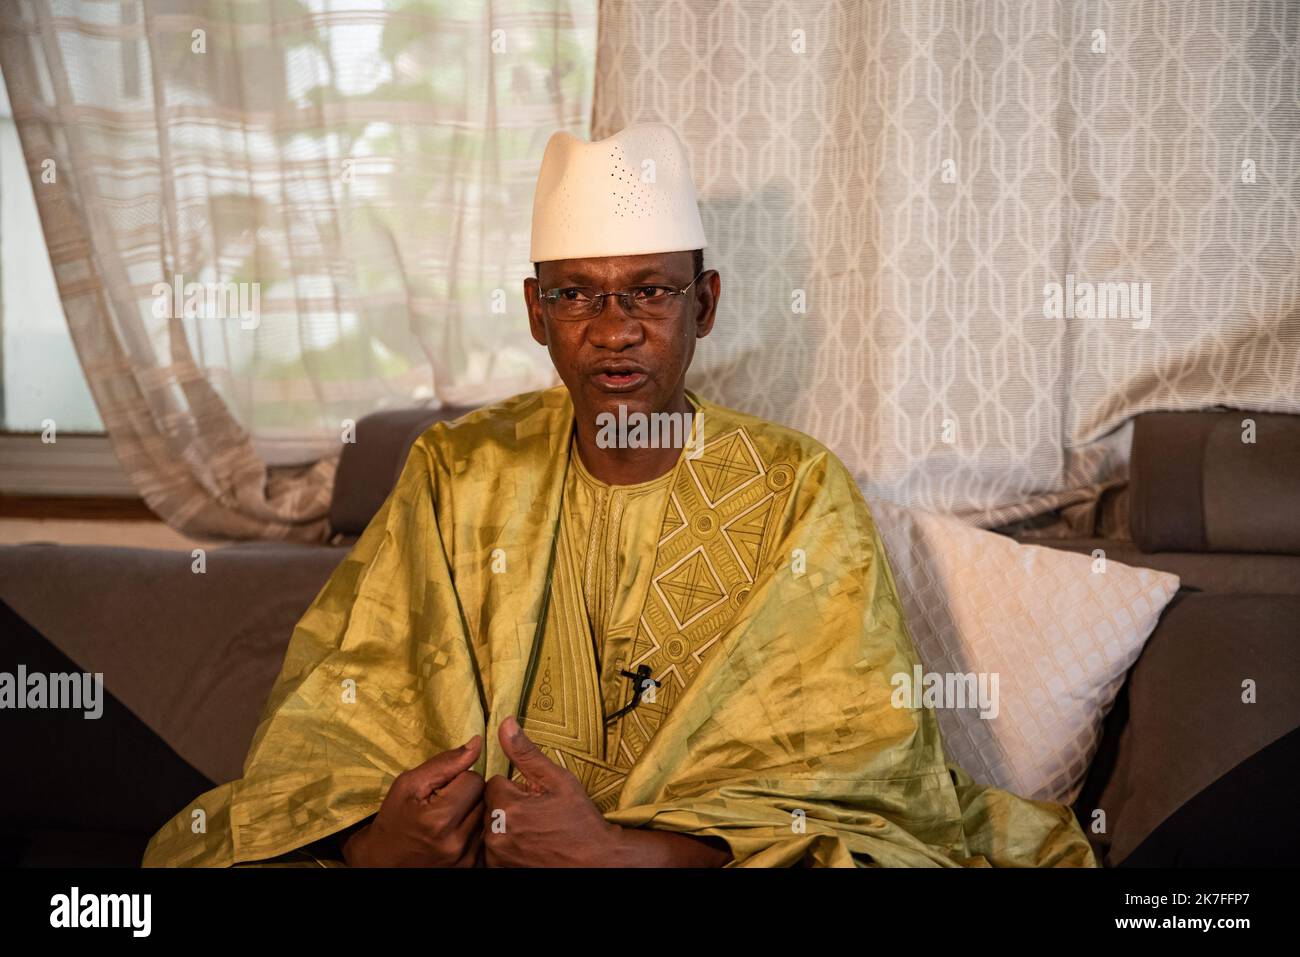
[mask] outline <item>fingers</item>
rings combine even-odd
[[[482,838],[483,805],[476,801],[459,821],[450,824],[445,817],[445,810],[440,809],[432,813],[437,820],[425,820],[434,837],[434,841],[449,852],[447,867],[474,867],[481,852]]]
[[[519,769],[530,784],[544,790],[549,786],[558,784],[561,769],[548,758],[535,743],[527,737],[514,716],[507,716],[499,725],[498,736],[503,750],[513,765]]]
[[[482,799],[482,803],[489,809],[493,809],[506,806],[516,798],[527,795],[530,791],[511,779],[501,775],[495,775],[485,782]]]
[[[482,735],[475,735],[462,747],[437,754],[420,765],[405,772],[399,776],[393,787],[402,789],[403,795],[422,799],[429,797],[433,791],[444,788],[463,772],[469,769],[479,757],[483,743]]]
[[[483,822],[486,812],[482,803],[476,803],[453,830],[458,846],[466,847],[476,841],[481,841],[483,834]]]
[[[470,769],[458,775],[435,795],[431,795],[426,801],[428,806],[438,810],[445,820],[452,824],[457,825],[477,808],[481,808],[481,799],[484,793],[485,785],[482,776]]]

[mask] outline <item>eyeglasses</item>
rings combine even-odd
[[[616,296],[626,314],[633,318],[652,319],[666,319],[675,312],[680,300],[707,270],[702,270],[687,286],[679,288],[664,284],[640,285],[614,291],[606,292],[594,287],[563,287],[542,292],[541,299],[547,303],[554,318],[563,321],[578,321],[594,317],[603,311],[605,297]]]

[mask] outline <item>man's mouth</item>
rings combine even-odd
[[[638,369],[630,368],[607,368],[598,370],[589,377],[599,389],[609,392],[622,392],[631,391],[643,385],[648,379],[647,374]]]

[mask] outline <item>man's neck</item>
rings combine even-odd
[[[578,412],[575,416],[577,450],[587,471],[597,479],[611,485],[633,485],[653,480],[669,472],[676,464],[683,450],[682,446],[670,446],[665,442],[660,442],[661,447],[631,447],[620,431],[619,441],[606,447],[598,439],[602,432],[594,414],[585,414]],[[679,394],[670,408],[656,410],[657,413],[669,412],[684,416],[681,433],[683,444],[689,440],[694,409],[684,394]],[[645,435],[649,435],[651,425],[647,424]],[[616,409],[611,413],[617,417],[618,413]],[[628,412],[628,419],[636,413]]]

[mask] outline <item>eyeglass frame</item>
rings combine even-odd
[[[645,282],[619,290],[603,291],[595,295],[593,301],[599,301],[599,305],[588,315],[568,319],[555,316],[557,321],[568,322],[584,321],[598,317],[603,312],[606,298],[610,296],[617,296],[625,314],[631,315],[628,305],[631,291],[638,288],[656,287],[668,289],[672,296],[684,296],[709,269],[702,269],[685,287],[676,287],[664,282]],[[580,289],[589,287],[574,286],[570,285],[557,287],[539,292],[540,299],[549,306],[553,306],[557,300],[556,294],[563,289],[576,288]],[[660,321],[668,316],[658,318],[646,317],[652,321]]]

